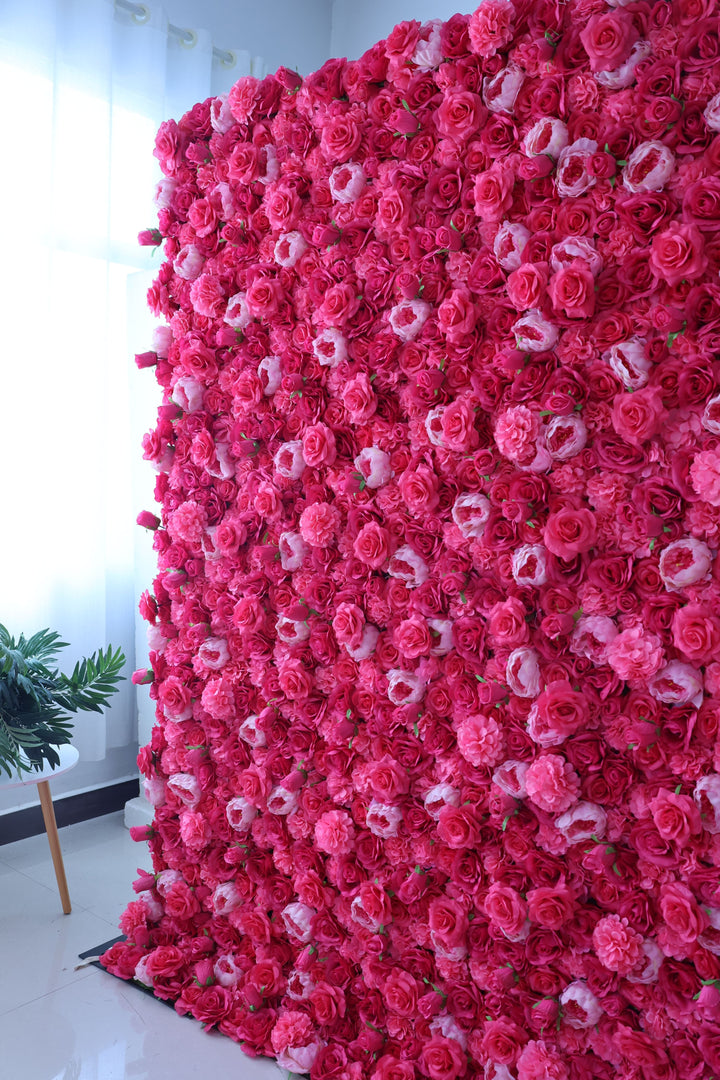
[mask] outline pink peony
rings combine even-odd
[[[700,451],[695,456],[690,467],[690,476],[693,488],[701,499],[713,506],[720,507],[720,451],[716,449]]]
[[[667,590],[676,591],[697,584],[708,579],[714,558],[710,549],[704,542],[691,537],[687,537],[670,544],[661,552],[659,562],[659,574]]]
[[[476,767],[496,765],[502,758],[504,741],[500,727],[495,719],[491,716],[478,715],[470,717],[462,721],[457,730],[457,740],[458,748],[467,762]]]
[[[497,51],[504,48],[512,39],[515,9],[511,0],[484,0],[471,16],[468,25],[471,50],[485,59],[493,57]]]
[[[528,798],[542,810],[552,813],[561,813],[567,810],[576,802],[580,787],[580,780],[572,765],[559,755],[547,754],[536,759],[528,768],[525,778]]]
[[[642,936],[631,929],[627,919],[611,914],[600,919],[593,930],[592,939],[596,955],[603,966],[622,975],[629,973],[641,959]]]
[[[348,814],[340,810],[334,810],[324,813],[315,824],[315,838],[318,848],[330,855],[335,856],[349,853],[353,848],[355,841],[355,832],[352,821]]]
[[[300,532],[304,541],[311,546],[322,548],[327,548],[332,543],[338,529],[340,521],[340,513],[336,507],[327,503],[315,503],[305,508],[300,517]]]
[[[640,623],[616,634],[608,644],[605,653],[607,662],[620,678],[626,680],[646,679],[655,674],[662,666],[665,660],[661,641],[656,635],[645,631]]]

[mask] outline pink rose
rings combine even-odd
[[[709,611],[706,606],[699,604],[688,604],[675,611],[672,622],[673,642],[676,648],[691,662],[701,664],[707,663],[720,655],[720,619]]]
[[[558,755],[548,754],[538,758],[529,766],[525,778],[528,796],[540,809],[552,813],[562,813],[575,803],[580,789],[580,780],[571,764]]]
[[[246,295],[243,291],[235,294],[229,298],[223,320],[230,327],[237,330],[242,330],[253,320],[248,307]]]
[[[720,834],[720,775],[714,773],[700,779],[695,786],[693,797],[699,811],[703,828],[712,835]]]
[[[564,508],[549,516],[543,532],[543,541],[549,551],[560,558],[569,559],[580,553],[592,549],[596,544],[597,529],[595,515],[587,508],[576,509]]]
[[[525,798],[527,794],[525,780],[528,768],[527,763],[508,759],[495,770],[492,777],[493,781],[501,790],[515,798]]]
[[[468,27],[471,50],[485,59],[491,58],[512,40],[514,30],[513,23],[515,8],[510,0],[485,0],[470,17]]]
[[[516,1067],[518,1080],[569,1080],[570,1074],[567,1066],[557,1052],[549,1047],[542,1041],[531,1040],[523,1049],[518,1059]]]
[[[341,331],[335,328],[327,328],[316,337],[312,344],[313,352],[320,365],[332,368],[336,367],[347,358],[347,344]]]
[[[312,468],[316,468],[333,464],[337,455],[335,437],[332,429],[323,423],[318,423],[307,428],[303,434],[302,443],[302,452],[305,463]]]
[[[417,703],[424,697],[425,689],[425,683],[420,675],[400,669],[391,669],[388,673],[388,698],[394,705],[404,705]]]
[[[540,693],[540,671],[537,652],[531,648],[517,648],[509,655],[506,666],[506,681],[511,691],[518,696],[533,698]]]
[[[454,342],[473,332],[476,320],[476,312],[471,293],[466,287],[462,286],[452,291],[450,295],[443,300],[438,309],[438,325],[449,341]]]
[[[306,467],[307,463],[304,457],[302,441],[292,440],[281,445],[276,452],[273,460],[276,471],[282,476],[292,480],[299,479]]]
[[[566,738],[587,725],[590,715],[588,704],[583,694],[573,689],[567,680],[556,680],[547,684],[534,702],[530,711],[528,721],[528,731],[534,742],[543,747],[560,745]]]
[[[365,615],[357,605],[349,603],[339,603],[332,621],[333,629],[340,644],[355,646],[359,645],[365,624]]]
[[[458,398],[443,409],[441,417],[442,437],[442,445],[447,449],[466,454],[477,446],[479,438],[475,425],[476,418],[474,409],[469,400],[465,398]]]
[[[311,546],[322,548],[327,548],[332,544],[340,523],[340,513],[336,507],[323,501],[309,505],[300,515],[300,532],[304,541]]]
[[[457,740],[458,748],[465,760],[475,767],[486,766],[495,766],[502,759],[504,741],[499,725],[493,717],[479,715],[466,718],[459,724],[457,731]]]
[[[491,112],[496,113],[500,112],[512,113],[519,93],[525,80],[525,72],[516,64],[512,62],[494,75],[483,79],[482,98],[485,105]]]
[[[465,1075],[467,1068],[467,1059],[464,1051],[456,1039],[434,1036],[422,1045],[421,1055],[423,1072],[431,1080],[454,1080]],[[494,0],[485,0],[490,4]]]
[[[309,1071],[323,1044],[317,1037],[315,1027],[309,1015],[303,1012],[288,1010],[281,1013],[271,1033],[271,1043],[280,1068],[293,1072],[304,1073]]]
[[[594,838],[600,839],[604,836],[607,826],[607,815],[604,809],[596,804],[582,801],[575,804],[567,811],[555,820],[555,827],[570,845]]]
[[[639,389],[629,394],[618,394],[614,399],[612,413],[613,426],[620,437],[631,444],[639,446],[657,434],[661,427],[662,420],[666,415],[660,390],[656,387]]]
[[[476,94],[458,87],[450,87],[446,92],[440,105],[435,112],[435,123],[441,135],[459,142],[463,142],[476,132],[480,125],[481,120],[487,115],[483,107],[480,97]]]
[[[422,585],[428,579],[429,571],[426,561],[409,545],[401,545],[391,557],[387,571],[390,576],[405,582],[409,588],[416,588]]]
[[[703,542],[691,537],[686,537],[668,545],[660,554],[659,565],[659,573],[665,587],[671,591],[680,590],[708,579],[713,561],[713,556],[708,546]]]
[[[399,479],[399,487],[403,499],[413,514],[427,514],[436,508],[439,502],[438,479],[434,471],[428,466],[420,464],[415,470],[406,470]]]
[[[571,651],[577,655],[583,656],[596,665],[601,665],[607,663],[607,653],[609,645],[619,632],[612,619],[607,616],[581,616],[576,625],[571,640]]]
[[[644,339],[635,336],[620,344],[614,345],[603,354],[603,360],[607,362],[618,377],[628,389],[635,390],[645,385],[648,381],[651,364],[647,356],[645,347],[646,343]]]
[[[177,722],[183,721],[192,717],[192,700],[190,691],[185,683],[175,675],[167,675],[159,686],[158,699],[166,717]]]
[[[508,272],[516,270],[521,266],[522,253],[530,237],[529,230],[520,223],[512,223],[504,220],[497,231],[493,245],[493,250],[499,265]]]
[[[427,620],[418,615],[414,615],[399,623],[394,632],[393,639],[398,651],[407,658],[412,659],[429,653],[432,645],[432,639],[428,625]]]
[[[689,843],[692,836],[698,835],[701,831],[702,825],[699,811],[694,801],[688,796],[662,789],[648,803],[655,825],[662,838],[673,841],[683,847]]]
[[[632,193],[648,191],[660,191],[671,177],[675,167],[675,157],[672,151],[661,142],[649,141],[638,145],[629,156],[623,170],[623,184]]]
[[[506,287],[509,300],[518,311],[525,311],[539,306],[547,286],[547,275],[542,269],[531,263],[524,263],[509,275]]]
[[[353,203],[364,190],[367,180],[362,165],[356,163],[348,162],[336,167],[331,174],[329,180],[330,191],[334,200],[343,204]]]
[[[695,456],[690,467],[690,475],[693,488],[702,500],[715,507],[720,507],[720,452],[715,448],[698,452]]]
[[[591,16],[584,28],[580,33],[580,39],[590,60],[590,65],[593,72],[612,71],[620,67],[630,54],[632,47],[638,39],[639,33],[630,15],[622,11],[613,11]]]
[[[377,400],[370,379],[365,372],[359,374],[345,384],[342,393],[343,403],[353,424],[364,424],[373,416],[377,408]]]
[[[476,177],[474,185],[474,209],[479,218],[490,223],[501,221],[505,213],[511,206],[514,181],[514,175],[507,163],[495,163],[486,171],[481,173]]]
[[[595,304],[595,286],[594,277],[588,264],[582,259],[574,259],[551,277],[548,288],[548,294],[555,309],[569,318],[582,319],[590,318],[594,314]]]
[[[307,248],[307,243],[300,232],[296,230],[282,234],[275,244],[274,253],[274,259],[281,266],[287,268],[291,268],[295,266]]]
[[[541,886],[530,889],[527,894],[528,908],[528,916],[530,921],[550,930],[560,930],[572,917],[576,906],[575,895],[566,885],[559,883],[554,886]]]
[[[660,639],[654,634],[646,632],[640,623],[620,632],[608,643],[606,651],[606,661],[621,679],[628,680],[646,679],[653,675],[664,665],[664,653]]]
[[[483,901],[483,906],[488,919],[499,928],[510,941],[520,941],[527,937],[529,929],[527,914],[527,904],[516,890],[508,886],[495,882],[489,888]]]
[[[594,929],[592,937],[595,952],[603,966],[622,975],[629,973],[641,959],[642,936],[631,929],[627,919],[611,914],[600,919]]]
[[[660,886],[660,909],[665,926],[674,941],[687,945],[694,943],[708,923],[692,892],[687,886],[678,882],[672,882]]]
[[[684,280],[692,280],[703,275],[708,265],[708,260],[704,248],[704,240],[702,234],[695,225],[671,222],[665,230],[655,234],[652,241],[649,266],[658,277],[672,286]]]

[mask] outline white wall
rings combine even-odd
[[[282,65],[307,74],[321,66],[330,55],[330,18],[331,0],[164,0],[164,6],[171,22],[183,28],[203,28],[210,31],[215,47],[227,49],[243,49],[264,58],[268,72],[273,72]]]
[[[423,23],[435,18],[447,19],[458,11],[469,13],[476,9],[477,3],[464,3],[460,0],[361,0],[332,0],[332,26],[330,44],[330,55],[355,59],[379,40],[385,38],[397,23],[407,20],[417,19]]]

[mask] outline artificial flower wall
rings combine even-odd
[[[168,323],[140,365],[154,365],[163,400],[144,454],[158,469],[155,545],[160,570],[141,607],[149,626],[157,727],[139,759],[156,815],[149,836],[154,865],[142,873],[105,966],[287,1069],[340,1080],[547,1080],[707,1080],[720,1072],[720,593],[717,554],[720,538],[720,54],[716,2],[486,1],[473,14],[425,24],[405,22],[357,61],[332,60],[306,80],[284,69],[261,81],[249,77],[159,130],[159,226],[142,239],[163,244],[165,259],[148,302]]]

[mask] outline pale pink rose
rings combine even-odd
[[[640,623],[619,633],[608,643],[606,653],[607,662],[620,679],[629,680],[646,679],[653,675],[664,665],[664,652],[660,639],[654,634],[646,632]]]
[[[426,811],[434,820],[438,820],[442,809],[446,806],[458,807],[460,804],[460,794],[458,790],[447,782],[443,782],[434,786],[423,795],[423,800]]]
[[[518,585],[538,588],[547,581],[547,549],[541,544],[525,544],[517,548],[513,553],[511,566],[513,578]]]
[[[588,172],[587,165],[589,159],[597,150],[597,143],[593,140],[585,138],[580,138],[562,150],[559,157],[555,179],[557,194],[561,197],[576,197],[583,194],[595,185],[597,179]]]
[[[600,919],[593,930],[592,940],[596,955],[604,967],[621,975],[629,973],[636,965],[641,958],[642,936],[631,929],[627,919],[611,914]]]
[[[477,715],[469,717],[461,722],[457,730],[457,742],[458,748],[465,760],[475,767],[486,766],[492,767],[498,764],[503,754],[504,739],[500,728],[496,720],[490,716]]]
[[[515,335],[517,348],[524,352],[544,352],[550,350],[556,344],[559,334],[558,328],[547,320],[538,309],[531,309],[512,325],[512,330]]]
[[[699,583],[708,580],[713,562],[712,552],[704,542],[690,536],[670,543],[661,553],[659,561],[659,573],[665,587],[670,591],[678,591]]]
[[[370,832],[382,839],[388,839],[397,835],[402,819],[402,811],[397,807],[383,804],[373,799],[367,810],[365,823]]]
[[[662,702],[675,705],[683,705],[691,703],[697,708],[702,703],[703,693],[703,681],[701,672],[690,665],[677,660],[672,660],[651,677],[648,683],[648,688],[653,697]]]
[[[163,177],[155,186],[154,204],[157,209],[166,209],[171,206],[173,195],[178,186],[178,181],[172,177]]]
[[[604,836],[607,826],[607,815],[604,809],[597,804],[580,801],[554,821],[555,827],[570,845],[594,838],[599,840]]]
[[[354,202],[364,190],[367,182],[366,176],[361,164],[348,162],[333,169],[328,181],[332,199],[342,204],[348,204]]]
[[[216,980],[222,987],[229,988],[235,986],[243,976],[243,970],[239,965],[237,961],[237,957],[231,954],[221,954],[216,960],[213,967],[213,971]]]
[[[266,746],[266,738],[265,733],[259,725],[259,717],[254,714],[250,714],[243,720],[238,729],[238,737],[254,749],[258,749]]]
[[[290,936],[304,943],[310,941],[312,933],[311,922],[316,912],[308,905],[298,902],[291,902],[280,913],[287,932]]]
[[[648,141],[640,144],[634,149],[628,158],[622,174],[624,186],[633,193],[648,191],[660,191],[671,177],[675,167],[675,155],[665,144],[655,141]]]
[[[493,245],[494,253],[499,265],[506,271],[513,271],[521,267],[522,253],[530,237],[530,231],[520,223],[513,223],[505,220],[500,226],[496,234]]]
[[[524,405],[517,405],[509,408],[497,418],[493,432],[496,444],[501,454],[513,462],[528,463],[535,455],[535,443],[540,431],[540,425],[537,415]]]
[[[173,262],[173,269],[178,276],[187,281],[193,282],[201,275],[204,262],[204,257],[194,245],[190,244],[182,247]]]
[[[528,768],[525,778],[525,782],[529,799],[542,810],[552,813],[561,813],[567,810],[576,802],[580,789],[580,780],[572,765],[559,755],[548,754],[536,759]]]
[[[258,366],[257,372],[263,391],[264,396],[272,396],[280,387],[282,380],[282,367],[280,358],[276,356],[266,356],[260,362]]]
[[[544,436],[546,449],[553,459],[561,461],[569,460],[583,450],[587,442],[587,427],[579,414],[573,413],[568,416],[553,416],[545,429]]]
[[[142,777],[141,782],[144,796],[153,807],[159,807],[165,805],[166,801],[166,797],[165,782],[159,777]]]
[[[320,365],[334,368],[347,359],[347,345],[343,334],[335,328],[327,328],[318,335],[313,342],[312,346],[314,354]]]
[[[275,245],[274,252],[274,258],[276,263],[283,267],[288,268],[294,267],[306,250],[308,245],[300,232],[296,231],[292,231],[287,233],[281,234]]]
[[[196,658],[199,662],[202,668],[212,670],[220,670],[229,661],[229,652],[227,644],[224,638],[210,637],[204,640],[197,651]]]
[[[556,160],[568,143],[568,130],[566,125],[561,119],[545,116],[536,122],[525,135],[523,142],[524,151],[528,157],[546,155]]]
[[[576,1029],[582,1029],[591,1028],[597,1025],[603,1013],[599,1000],[583,980],[575,980],[564,989],[560,996],[560,1002],[562,1009],[563,1022]]]
[[[231,828],[235,831],[240,832],[247,831],[257,814],[258,810],[241,795],[230,800],[226,806],[226,815]]]
[[[169,350],[173,342],[173,333],[170,327],[162,325],[154,328],[152,334],[152,347],[159,357],[164,358],[168,357]]]
[[[651,363],[647,357],[645,350],[646,342],[644,338],[634,336],[625,342],[613,346],[601,355],[603,360],[608,363],[618,377],[628,389],[635,390],[647,384],[651,367]]]
[[[211,900],[212,910],[215,915],[226,916],[232,911],[243,905],[243,897],[234,882],[228,881],[219,884],[215,889],[212,895]]]
[[[302,622],[288,618],[287,616],[281,614],[277,616],[276,627],[276,633],[279,640],[289,644],[296,644],[308,639],[310,635],[310,628],[307,622]]]
[[[583,259],[595,278],[603,268],[603,259],[596,249],[594,239],[582,236],[568,236],[553,246],[550,255],[550,266],[554,273],[566,267],[576,259]]]
[[[712,96],[705,109],[703,115],[707,125],[712,131],[720,132],[720,92]]]
[[[483,101],[489,111],[494,113],[501,112],[512,113],[518,95],[526,78],[521,68],[512,62],[495,75],[483,79],[482,94]]]
[[[199,803],[202,793],[197,779],[193,774],[177,773],[169,777],[166,784],[166,789],[167,793],[172,795],[184,805],[193,808]]]
[[[392,669],[387,673],[388,685],[387,696],[394,705],[404,705],[418,703],[424,698],[426,682],[417,674],[399,669]]]
[[[701,499],[713,506],[720,507],[720,452],[716,448],[697,452],[690,467],[690,475],[693,488]]]
[[[419,555],[408,545],[404,545],[398,548],[390,560],[387,570],[388,574],[405,582],[409,588],[416,588],[423,584],[429,576],[429,569],[423,558]]]
[[[336,856],[349,853],[354,848],[355,832],[352,820],[346,812],[339,810],[333,810],[325,813],[319,818],[315,825],[315,840],[319,849],[329,855]]]
[[[505,793],[515,798],[521,799],[527,796],[526,778],[529,765],[525,762],[512,759],[507,759],[494,771],[492,781]]]
[[[243,330],[251,321],[251,316],[248,307],[245,292],[240,292],[229,298],[223,320],[228,325],[232,328],[238,330]]]
[[[424,424],[429,441],[433,445],[442,447],[444,444],[444,434],[442,420],[445,410],[445,406],[441,406],[428,410],[425,419]]]
[[[402,301],[391,309],[389,315],[389,322],[394,333],[404,342],[412,341],[418,336],[431,312],[431,305],[421,300],[412,299]]]
[[[184,376],[177,379],[173,386],[171,400],[178,404],[184,413],[193,413],[203,406],[204,391],[203,386],[190,376]]]
[[[487,497],[480,493],[465,493],[457,497],[452,509],[452,519],[465,539],[476,538],[481,538],[490,515],[491,505]]]
[[[232,114],[228,100],[228,94],[221,94],[212,99],[210,107],[210,120],[213,130],[220,134],[224,134],[234,126],[235,120]]]
[[[297,807],[299,799],[299,793],[296,791],[290,791],[281,785],[276,785],[271,791],[267,798],[267,811],[278,816],[286,816],[293,812]]]
[[[373,624],[366,624],[363,628],[362,634],[360,640],[356,645],[348,644],[345,647],[348,653],[354,660],[359,661],[367,659],[375,652],[380,636],[380,631]]]
[[[634,43],[626,60],[613,70],[606,70],[595,72],[595,80],[603,87],[610,90],[620,90],[631,86],[636,78],[635,70],[638,64],[652,53],[652,48],[649,42],[644,40],[639,40]],[[623,5],[619,3],[615,6],[625,6],[623,1]]]
[[[432,634],[433,643],[430,653],[434,656],[438,656],[445,655],[453,649],[453,621],[446,619],[428,619],[428,625]]]
[[[720,435],[720,395],[715,395],[706,402],[702,418],[702,426],[708,431],[715,435]]]
[[[286,531],[281,534],[278,541],[280,559],[282,568],[287,571],[295,571],[301,567],[309,550],[300,533]]]
[[[275,469],[279,475],[292,480],[299,479],[306,467],[306,463],[303,453],[303,442],[299,440],[292,440],[281,445],[276,452],[273,459]]]
[[[390,455],[376,447],[366,447],[360,451],[359,455],[354,459],[354,465],[367,487],[373,489],[377,489],[388,483],[394,474],[392,469]]]
[[[425,25],[412,58],[412,63],[423,71],[430,71],[439,67],[444,57],[441,39],[442,20],[434,19]]]
[[[693,794],[694,799],[699,809],[703,828],[712,835],[720,835],[720,775],[714,773],[706,776],[697,781]]]
[[[537,653],[534,649],[526,647],[514,649],[508,658],[506,666],[506,681],[511,691],[518,696],[526,698],[535,698],[540,692],[540,670]]]
[[[618,634],[618,630],[612,619],[607,616],[597,615],[581,616],[576,625],[570,641],[570,649],[576,655],[585,657],[597,666],[607,663],[608,646]]]
[[[484,0],[470,17],[468,24],[471,51],[486,59],[491,58],[511,41],[514,31],[513,21],[515,14],[515,9],[511,0]]]
[[[654,941],[646,939],[642,942],[640,959],[632,971],[624,976],[629,983],[648,985],[657,982],[660,968],[665,959],[665,955]]]

